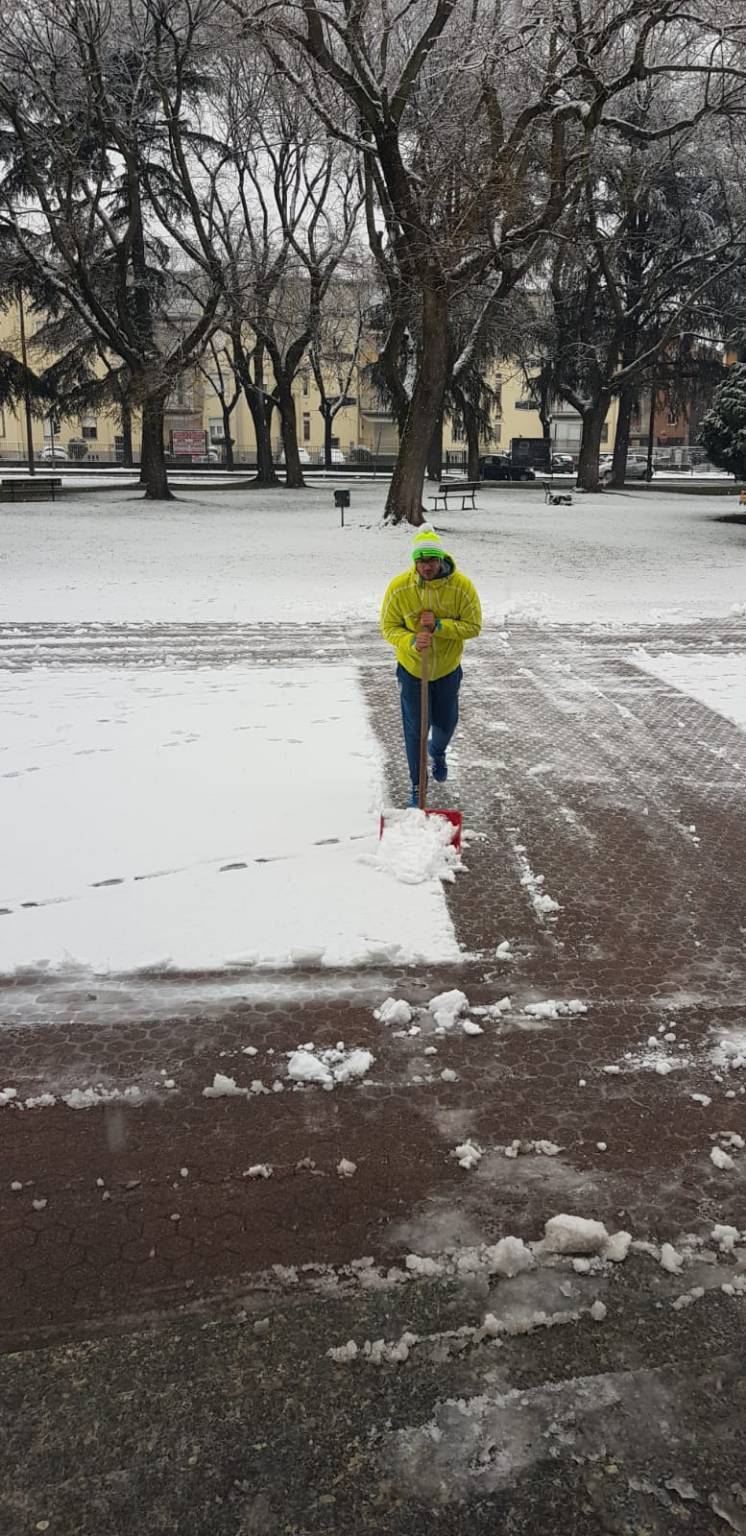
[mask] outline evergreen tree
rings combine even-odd
[[[737,364],[732,367],[714,397],[711,409],[703,419],[700,430],[700,441],[704,447],[711,462],[734,475],[740,480],[746,480],[746,364]]]

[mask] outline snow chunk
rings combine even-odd
[[[456,1146],[451,1153],[452,1157],[456,1158],[462,1168],[469,1170],[477,1165],[483,1157],[483,1149],[469,1139],[463,1143]]]
[[[288,1063],[288,1077],[297,1082],[316,1083],[326,1086],[332,1086],[333,1080],[331,1072],[324,1062],[307,1050],[299,1049],[291,1054]]]
[[[47,1207],[48,1199],[43,1197],[44,1198],[36,1198],[32,1200],[33,1209],[38,1212],[42,1211]]]
[[[458,1079],[456,1072],[449,1068],[444,1068],[440,1075],[443,1082],[456,1082]]]
[[[631,1233],[624,1231],[618,1231],[609,1237],[601,1250],[600,1255],[603,1260],[616,1263],[621,1263],[627,1258],[632,1240]]]
[[[49,1093],[43,1093],[37,1096],[29,1098],[25,1100],[25,1109],[31,1109],[55,1106],[56,1100],[55,1096]]]
[[[721,1251],[725,1253],[732,1253],[736,1244],[740,1239],[740,1234],[738,1229],[732,1226],[724,1224],[718,1224],[713,1227],[711,1234],[712,1240],[718,1243]]]
[[[359,1048],[350,1052],[344,1061],[334,1068],[334,1077],[337,1083],[343,1083],[364,1076],[373,1064],[375,1059],[369,1050]]]
[[[464,1034],[471,1036],[482,1035],[484,1031],[478,1023],[471,1019],[466,1018],[461,1021],[461,1027]]]
[[[590,1315],[593,1320],[599,1322],[604,1320],[607,1315],[607,1309],[604,1303],[597,1299],[592,1305],[590,1309]]]
[[[532,1253],[520,1239],[513,1236],[507,1236],[494,1245],[485,1249],[485,1257],[489,1273],[511,1278],[525,1271],[535,1267],[536,1262]]]
[[[511,941],[505,940],[499,943],[496,949],[495,956],[497,959],[505,961],[512,961],[514,958],[511,948]]]
[[[337,1166],[337,1173],[340,1177],[347,1178],[354,1176],[357,1170],[357,1164],[342,1157]]]
[[[327,1352],[327,1356],[332,1359],[335,1363],[340,1364],[348,1363],[356,1359],[359,1353],[357,1344],[352,1339],[343,1345],[335,1348],[330,1348]]]
[[[249,1091],[245,1088],[240,1088],[232,1077],[216,1072],[214,1076],[212,1085],[205,1087],[202,1092],[202,1096],[209,1098],[216,1098],[234,1096],[246,1096]]]
[[[708,1107],[712,1101],[708,1095],[701,1093],[695,1093],[690,1094],[692,1101],[699,1104],[704,1107]]]
[[[265,1164],[251,1165],[244,1173],[242,1177],[254,1179],[269,1179],[272,1175],[273,1171],[272,1166]]]
[[[8,1104],[17,1098],[17,1090],[13,1087],[7,1087],[0,1091],[0,1107]]]
[[[409,1026],[413,1016],[413,1010],[405,1000],[389,997],[374,1013],[374,1018],[385,1025]]]
[[[735,1166],[733,1158],[719,1147],[717,1146],[711,1148],[710,1157],[715,1167],[722,1171],[732,1170]]]
[[[683,1266],[683,1259],[671,1243],[662,1243],[660,1251],[660,1261],[661,1267],[669,1273],[674,1274],[679,1274]]]
[[[567,1254],[598,1254],[610,1238],[605,1225],[598,1221],[566,1214],[561,1214],[549,1219],[545,1224],[544,1248],[550,1253]]]
[[[405,1259],[405,1267],[412,1275],[422,1278],[437,1278],[443,1274],[443,1265],[429,1257],[422,1257],[415,1254],[408,1254]]]
[[[470,1009],[466,994],[457,989],[439,994],[431,1000],[428,1006],[437,1026],[445,1030],[453,1028],[457,1020]]]
[[[556,1019],[562,1017],[580,1015],[588,1012],[587,1006],[580,999],[573,999],[566,1001],[548,999],[541,1002],[526,1005],[523,1010],[524,1014],[535,1017]]]

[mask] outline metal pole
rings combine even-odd
[[[649,484],[653,477],[653,461],[655,430],[655,421],[657,397],[657,387],[654,377],[651,381],[651,389],[649,423],[646,478]]]
[[[22,290],[20,284],[17,289],[17,299],[19,314],[20,336],[22,361],[24,369],[24,390],[27,444],[28,467],[30,475],[34,475],[35,471],[33,444],[31,402],[27,376],[27,356],[25,324]]]

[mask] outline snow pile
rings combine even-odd
[[[506,995],[492,1004],[475,1006],[468,1010],[475,1015],[490,1019],[499,1020],[502,1015],[510,1011],[511,1007],[511,997]]]
[[[416,808],[399,812],[386,812],[383,835],[374,854],[360,856],[365,863],[372,864],[404,884],[418,884],[438,880],[449,883],[455,880],[455,872],[463,867],[453,843],[454,827],[447,818],[436,815],[428,815]]]
[[[388,1026],[407,1026],[412,1022],[413,1010],[405,1000],[389,997],[380,1007],[374,1011],[374,1018],[379,1022]]]
[[[451,1156],[457,1160],[460,1167],[469,1170],[478,1165],[484,1155],[482,1147],[468,1139],[457,1146],[451,1151]]]
[[[142,1101],[142,1092],[137,1086],[129,1086],[123,1091],[116,1089],[107,1089],[99,1084],[95,1088],[89,1086],[82,1090],[77,1088],[66,1094],[61,1095],[63,1102],[70,1108],[75,1110],[92,1108],[99,1104],[122,1100],[135,1104]]]
[[[681,1272],[683,1265],[683,1258],[673,1246],[669,1243],[664,1242],[661,1246],[660,1253],[660,1266],[669,1273],[677,1275]]]
[[[733,1253],[736,1244],[740,1241],[739,1229],[728,1224],[716,1224],[711,1231],[711,1239],[718,1244],[721,1252],[726,1253]]]
[[[336,1047],[323,1049],[317,1052],[312,1045],[301,1047],[289,1054],[287,1073],[289,1078],[296,1083],[318,1085],[328,1091],[336,1085],[342,1084],[364,1077],[376,1059],[368,1049],[356,1048],[347,1051],[342,1041]]]
[[[556,1019],[562,1017],[580,1015],[588,1012],[587,1006],[580,999],[573,999],[566,1001],[558,1001],[551,998],[541,1002],[526,1005],[522,1011],[527,1015],[539,1018]]]
[[[441,1277],[444,1272],[444,1265],[429,1257],[424,1257],[411,1253],[406,1256],[405,1263],[407,1271],[415,1277],[428,1279]]]
[[[238,1086],[232,1077],[216,1072],[211,1085],[204,1088],[202,1092],[202,1096],[209,1099],[214,1099],[224,1097],[245,1097],[250,1090]]]
[[[560,1146],[546,1139],[530,1140],[525,1141],[516,1137],[512,1142],[508,1144],[502,1149],[504,1156],[510,1159],[515,1159],[520,1155],[526,1155],[534,1152],[540,1155],[551,1157],[557,1156],[563,1150]]]

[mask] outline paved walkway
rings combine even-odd
[[[444,802],[462,805],[468,832],[464,871],[446,894],[465,959],[459,968],[252,976],[154,977],[77,989],[32,976],[0,991],[0,1086],[12,1081],[23,1098],[89,1081],[142,1095],[84,1111],[3,1109],[1,1338],[6,1348],[36,1351],[5,1362],[15,1418],[11,1458],[23,1446],[24,1487],[5,1506],[9,1530],[32,1530],[53,1501],[52,1532],[420,1531],[460,1531],[544,1529],[558,1498],[566,1500],[568,1530],[746,1530],[746,1499],[730,1486],[740,1475],[716,1365],[731,1354],[746,1302],[721,1291],[739,1260],[707,1245],[716,1222],[746,1228],[745,1096],[743,987],[746,737],[726,720],[638,669],[634,649],[744,655],[746,623],[737,620],[639,632],[526,626],[487,635],[471,655],[463,693],[463,726]],[[463,1356],[435,1339],[485,1314],[485,1284],[390,1285],[381,1278],[411,1251],[440,1257],[452,1247],[540,1237],[545,1219],[567,1209],[654,1244],[695,1236],[684,1275],[666,1274],[649,1251],[593,1280],[610,1319],[590,1335],[578,1325],[511,1340],[494,1366],[483,1344]],[[218,1415],[225,1438],[196,1497],[191,1474],[156,1488],[175,1440],[160,1436],[151,1479],[102,1482],[84,1455],[68,1516],[60,1512],[62,1433],[53,1417],[81,1381],[99,1407],[141,1370],[167,1398],[183,1464],[189,1468],[190,1418],[200,1468]],[[182,665],[280,658],[286,635],[221,625],[0,630],[0,665]],[[334,1090],[276,1091],[284,1052],[304,1042],[369,1046],[377,1060],[366,1082]],[[457,985],[475,1008],[510,1001],[481,1019],[482,1035],[437,1034],[431,1014],[416,1014],[417,1034],[381,1028],[372,1011],[391,995],[418,1005]],[[405,790],[395,691],[373,635],[353,647],[377,731],[388,752],[392,799]],[[398,1337],[413,1321],[428,1338],[427,1367],[330,1367],[323,1350],[348,1338]],[[577,1276],[545,1270],[508,1282],[545,1312],[580,1305]],[[635,1426],[639,1401],[649,1434],[668,1404],[683,1451],[672,1459],[667,1438],[643,1446]],[[263,1087],[246,1098],[206,1100],[202,1091],[217,1070]],[[438,1403],[488,1392],[492,1405],[463,1429]],[[303,638],[308,659],[337,658],[340,633],[312,627]],[[548,1382],[561,1394],[567,1437],[551,1442]],[[315,1427],[299,1440],[287,1433],[287,1397]],[[484,1152],[469,1173],[450,1154],[468,1137]],[[249,1431],[244,1398],[248,1380],[265,1406]],[[289,1458],[304,1469],[297,1495],[283,1492]],[[115,1430],[98,1419],[100,1443],[116,1461]],[[673,1305],[694,1284],[706,1293],[693,1309]],[[528,1407],[508,1410],[500,1395],[518,1387]],[[712,1147],[730,1148],[732,1169],[713,1165]],[[354,1491],[356,1455],[372,1498]],[[664,1476],[693,1483],[695,1498],[669,1487]],[[584,1012],[537,1008],[536,1004],[582,1002]],[[270,1338],[250,1325],[267,1311],[273,1319]],[[158,1320],[155,1339],[126,1331]],[[372,1259],[367,1286],[351,1263]],[[317,1442],[323,1477],[306,1465]],[[341,1158],[357,1164],[353,1178],[338,1175]],[[39,1513],[28,1489],[49,1489]],[[693,1426],[710,1417],[698,1451]],[[736,1420],[740,1386],[728,1385]],[[271,1178],[244,1176],[263,1163]],[[421,1438],[431,1420],[442,1436]]]

